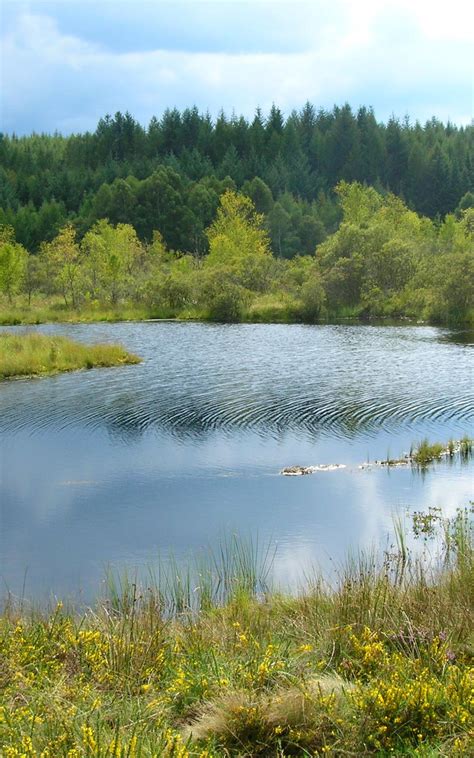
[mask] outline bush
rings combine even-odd
[[[242,320],[245,302],[244,289],[236,285],[228,284],[223,291],[214,295],[209,304],[208,314],[210,319],[221,322],[238,322]]]
[[[302,313],[304,321],[312,322],[318,319],[325,309],[326,297],[320,276],[314,273],[303,285],[301,289]]]

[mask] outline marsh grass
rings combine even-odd
[[[462,460],[467,461],[472,457],[474,450],[474,441],[466,435],[460,441],[459,445],[459,449]]]
[[[440,443],[431,443],[425,438],[412,453],[412,461],[419,466],[425,466],[436,460],[440,460],[445,452],[445,447]]]
[[[268,293],[270,294],[260,295],[245,309],[243,319],[246,321],[254,323],[291,323],[303,321],[302,306],[300,302],[286,293],[280,293],[276,294]]]
[[[261,546],[257,538],[250,537],[246,538],[233,534],[221,538],[216,549],[210,547],[189,559],[179,560],[172,554],[158,560],[157,565],[149,567],[147,587],[140,589],[140,598],[144,591],[154,598],[153,604],[160,609],[160,613],[166,618],[185,613],[198,613],[232,602],[240,597],[264,597],[271,592],[271,574],[276,550],[271,545]],[[139,577],[131,575],[126,571],[115,571],[108,569],[106,575],[104,602],[113,610],[120,613],[125,612],[135,604]]]
[[[401,521],[398,538],[388,551],[355,554],[340,570],[336,583],[330,587],[321,576],[296,595],[284,594],[268,583],[272,551],[232,536],[218,550],[184,566],[176,561],[167,563],[141,587],[133,575],[123,574],[110,580],[106,598],[81,615],[58,605],[47,613],[20,611],[12,601],[0,618],[0,740],[5,758],[113,758],[185,757],[366,755],[461,756],[471,754],[473,719],[472,685],[474,640],[472,510],[464,509],[450,520],[433,511],[427,535],[423,531],[417,538],[436,540],[437,552],[412,553]],[[412,527],[423,525],[421,514]]]
[[[403,459],[392,461],[388,460],[384,462],[389,465],[401,462],[405,463],[410,462],[421,469],[428,467],[431,463],[445,459],[453,461],[458,455],[462,462],[468,462],[473,455],[474,445],[474,441],[466,434],[462,439],[458,440],[450,439],[446,445],[438,442],[432,443],[425,439],[420,442],[416,447],[412,445],[408,455]]]
[[[106,367],[139,363],[140,359],[120,346],[107,344],[85,345],[73,341],[64,337],[43,335],[39,333],[32,332],[22,334],[0,333],[0,379],[6,379],[25,376],[34,376],[51,374],[79,369],[89,369],[97,367]]]
[[[78,323],[132,321],[139,321],[154,318],[173,318],[176,314],[175,309],[164,307],[157,307],[151,308],[137,303],[121,303],[114,307],[104,304],[93,302],[86,302],[79,308],[74,309],[70,306],[66,306],[60,298],[54,296],[50,297],[33,297],[30,303],[19,297],[16,303],[10,304],[4,298],[0,298],[0,325],[36,325],[44,323]]]

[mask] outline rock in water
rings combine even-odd
[[[345,464],[319,464],[321,465],[306,466],[297,466],[287,467],[281,470],[280,474],[287,476],[298,476],[311,474],[317,472],[328,471],[332,471],[346,468]]]
[[[281,470],[280,474],[287,476],[297,476],[309,474],[313,473],[312,468],[313,467],[294,466],[290,467],[287,467]]]

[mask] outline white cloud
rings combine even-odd
[[[361,104],[373,105],[379,118],[387,118],[393,111],[402,117],[406,112],[422,120],[432,115],[464,124],[471,120],[469,24],[458,20],[471,14],[470,6],[462,0],[452,0],[447,20],[438,5],[421,0],[413,5],[406,0],[355,3],[341,0],[331,21],[326,14],[323,28],[318,30],[313,48],[302,44],[301,52],[198,52],[173,49],[142,50],[133,52],[112,50],[106,46],[61,31],[55,18],[25,10],[17,14],[3,38],[2,106],[4,131],[55,130],[68,131],[94,127],[98,118],[108,112],[129,110],[145,124],[153,114],[160,115],[167,106],[185,107],[195,104],[216,114],[221,107],[251,116],[258,104],[266,111],[274,101],[287,113],[294,107],[301,107],[307,99],[326,108],[347,100],[356,107]],[[287,22],[294,25],[298,18],[298,5],[294,4],[295,17]],[[317,14],[311,13],[309,17],[316,24]]]

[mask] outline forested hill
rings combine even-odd
[[[99,219],[132,224],[142,240],[150,240],[154,229],[159,229],[168,248],[201,255],[206,251],[207,240],[204,231],[214,219],[222,191],[235,188],[252,197],[258,211],[265,213],[274,254],[290,258],[297,254],[313,253],[316,245],[337,228],[340,214],[332,191],[339,180],[357,181],[373,186],[379,191],[391,190],[419,213],[433,218],[473,204],[474,172],[474,126],[458,127],[432,119],[423,126],[392,118],[385,124],[377,122],[372,109],[360,108],[355,114],[348,105],[318,111],[309,103],[286,119],[275,105],[266,116],[258,109],[253,120],[222,114],[214,121],[194,108],[182,111],[168,109],[160,120],[153,118],[146,130],[127,113],[101,119],[95,131],[65,137],[60,135],[0,136],[0,224],[13,226],[17,240],[34,253],[42,241],[51,240],[66,221],[72,221],[81,236]]]

